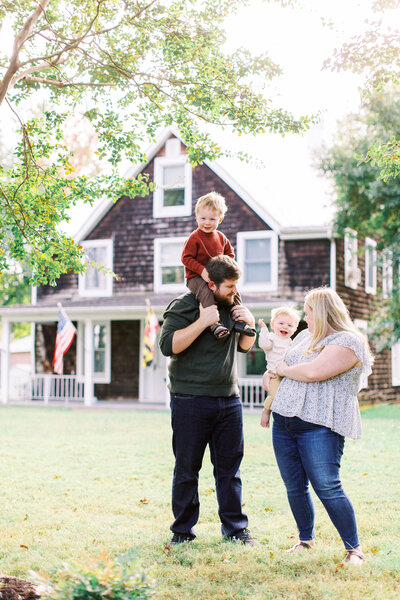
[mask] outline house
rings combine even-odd
[[[369,245],[364,259],[357,253],[357,238],[349,231],[343,240],[334,238],[330,225],[283,226],[223,168],[215,162],[207,162],[194,168],[188,163],[184,145],[176,132],[168,128],[148,152],[148,162],[130,170],[126,176],[133,177],[145,171],[155,183],[155,192],[144,198],[121,197],[116,203],[106,199],[94,210],[75,237],[84,246],[89,259],[112,270],[117,276],[116,280],[109,272],[90,267],[84,275],[69,274],[62,276],[55,287],[43,286],[33,289],[31,306],[2,307],[2,370],[1,391],[3,404],[9,400],[9,332],[12,321],[30,321],[35,342],[35,371],[23,397],[29,399],[78,401],[90,405],[99,400],[133,400],[143,403],[167,403],[167,360],[156,347],[155,359],[150,367],[142,367],[141,350],[148,300],[160,321],[165,308],[172,298],[185,291],[184,273],[180,258],[183,241],[196,226],[194,208],[197,198],[214,189],[226,198],[228,211],[220,227],[233,244],[243,273],[239,288],[244,302],[258,318],[268,319],[272,308],[281,304],[302,305],[305,291],[315,286],[330,285],[340,293],[360,328],[366,329],[376,292],[383,284],[390,288],[388,268],[384,274],[377,268],[372,241],[358,241]],[[400,399],[400,350],[398,345],[391,351],[385,351],[377,356],[375,367],[360,397],[375,401]],[[245,404],[263,404],[260,375],[265,367],[264,353],[255,347],[246,355],[240,355],[238,364],[242,397]],[[59,302],[77,327],[77,335],[64,360],[64,376],[54,375],[51,370]]]

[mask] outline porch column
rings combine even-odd
[[[1,355],[0,359],[1,369],[1,404],[7,404],[9,400],[9,380],[10,358],[10,323],[7,319],[3,318],[2,321],[1,349]]]
[[[84,366],[85,364],[84,373],[84,403],[87,407],[93,405],[95,401],[94,394],[93,371],[93,323],[91,319],[87,319],[84,324],[85,328],[84,345]]]

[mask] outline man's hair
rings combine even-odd
[[[206,266],[210,281],[214,282],[218,286],[225,280],[236,280],[240,278],[241,272],[239,267],[235,260],[226,255],[217,255],[208,262]]]
[[[275,319],[279,316],[281,315],[285,315],[291,317],[295,322],[296,327],[298,326],[300,319],[300,315],[299,311],[292,307],[288,306],[283,306],[275,308],[271,312],[271,325]]]
[[[199,210],[204,207],[209,207],[213,209],[217,212],[220,217],[224,217],[227,210],[227,207],[223,196],[213,191],[199,198],[197,201],[195,208],[196,216]]]

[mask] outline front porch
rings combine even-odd
[[[169,406],[169,395],[167,387],[167,373],[168,361],[161,353],[157,342],[155,348],[155,355],[152,365],[146,368],[142,367],[141,352],[143,345],[144,325],[147,307],[141,303],[110,300],[110,304],[90,305],[88,301],[79,305],[66,302],[62,306],[78,330],[73,344],[64,357],[64,375],[52,374],[51,363],[54,347],[58,310],[57,305],[35,305],[16,307],[1,307],[0,314],[2,319],[0,399],[2,403],[15,402],[32,402],[36,404],[70,404],[88,406],[98,405],[98,401],[123,403],[136,401],[144,407],[155,405]],[[264,353],[255,346],[248,354],[238,356],[239,385],[243,406],[252,410],[263,404],[265,394],[261,386],[261,374],[265,367]],[[14,321],[27,321],[31,323],[31,372],[10,370],[10,333]],[[153,298],[157,316],[161,319],[163,310]]]
[[[30,374],[22,371],[13,373],[10,378],[9,402],[33,402],[45,405],[51,404],[60,405],[85,405],[85,380],[82,376],[72,375],[40,374]],[[251,410],[263,407],[265,394],[261,384],[261,377],[255,378],[239,378],[238,382],[243,406]],[[140,403],[144,408],[153,404],[169,407],[169,401],[162,403]],[[98,405],[96,397],[89,406]],[[115,401],[109,400],[100,404],[115,403]],[[117,403],[123,407],[125,401]],[[131,399],[128,404],[133,404]]]

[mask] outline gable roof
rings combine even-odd
[[[274,231],[279,234],[281,230],[281,226],[264,207],[257,202],[252,195],[247,192],[222,166],[215,161],[204,160],[204,164],[209,168],[221,179]],[[172,135],[184,143],[178,131],[173,127],[169,127],[164,130],[153,144],[148,149],[146,153],[148,160],[137,165],[132,165],[127,171],[124,176],[126,178],[135,178],[158,153]],[[93,210],[86,221],[76,233],[74,237],[77,242],[84,240],[91,231],[93,230],[115,203],[112,199],[105,197]]]

